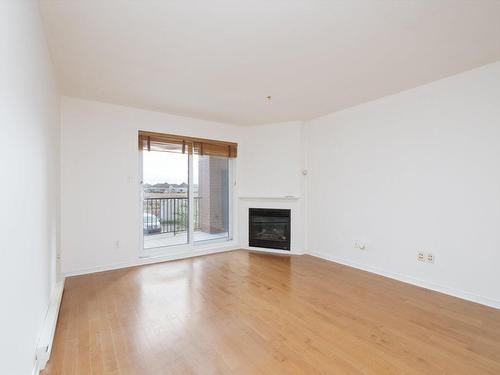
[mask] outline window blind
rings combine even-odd
[[[138,142],[139,150],[154,151],[160,151],[186,153],[196,153],[200,155],[221,156],[233,158],[237,157],[237,143],[215,140],[191,137],[169,134],[150,132],[140,130],[138,136]]]

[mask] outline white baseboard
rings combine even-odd
[[[41,370],[39,367],[38,362],[39,361],[35,361],[35,365],[32,372],[32,375],[39,375],[39,374]]]
[[[58,282],[57,282],[54,288],[49,305],[45,318],[37,346],[36,353],[36,357],[33,375],[38,375],[40,371],[44,369],[50,357],[54,337],[64,288],[64,284],[65,280],[64,279]]]
[[[227,246],[220,246],[216,248],[204,248],[194,251],[162,255],[154,255],[146,257],[142,257],[132,261],[118,263],[75,270],[63,273],[65,277],[69,277],[107,271],[150,264],[160,263],[166,261],[177,260],[200,256],[238,250],[244,250],[278,254],[293,255],[303,255],[303,252],[279,250],[251,247],[242,247],[237,244],[232,244]]]
[[[307,254],[313,256],[330,261],[386,277],[417,286],[449,295],[455,297],[480,304],[498,309],[500,309],[500,301],[467,292],[450,287],[437,284],[400,274],[380,269],[376,267],[368,266],[343,259],[315,252],[307,252]]]
[[[213,254],[241,249],[240,245],[232,245],[228,246],[224,246],[216,248],[202,249],[182,253],[178,253],[162,255],[157,255],[139,258],[131,261],[87,268],[80,269],[64,273],[65,277],[75,276],[106,271],[138,266],[163,262],[168,261],[184,259],[193,257]]]

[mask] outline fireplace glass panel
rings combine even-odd
[[[249,246],[271,248],[286,250],[290,250],[290,210],[276,209],[255,209],[251,208],[249,211]]]

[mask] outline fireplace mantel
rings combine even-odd
[[[242,200],[249,200],[253,201],[264,200],[269,201],[267,200],[284,201],[296,201],[300,199],[300,197],[299,196],[295,196],[289,195],[291,196],[240,196],[239,199]]]

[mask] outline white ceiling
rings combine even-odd
[[[177,114],[238,124],[254,124],[309,119],[422,84],[500,59],[500,1],[492,0],[344,0],[317,1],[313,0],[129,0],[41,0],[41,6],[49,37],[50,46],[60,79],[63,94]],[[272,95],[272,102],[265,101],[266,95]]]

